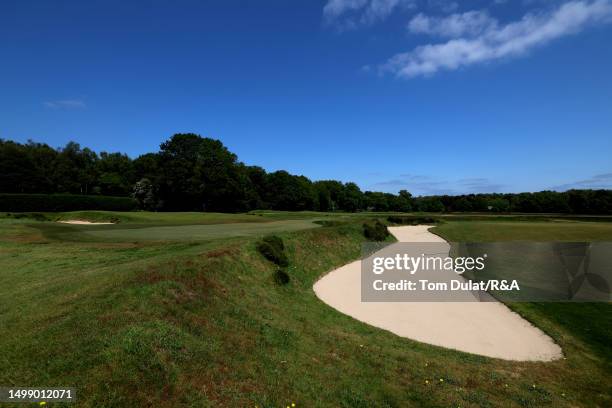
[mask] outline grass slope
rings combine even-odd
[[[485,358],[410,341],[360,323],[318,301],[311,286],[320,275],[359,256],[363,238],[360,224],[347,224],[282,234],[289,254],[291,283],[281,287],[273,279],[275,267],[256,252],[253,238],[235,238],[204,242],[133,243],[67,242],[48,238],[25,221],[0,221],[0,325],[4,331],[0,339],[0,385],[75,385],[79,391],[79,406],[243,406],[280,407],[295,402],[297,406],[352,407],[382,407],[611,406],[609,357],[611,340],[610,305],[562,305],[565,310],[526,304],[519,311],[552,335],[565,351],[568,359],[549,363],[516,363]],[[440,226],[458,234],[469,223]],[[558,231],[541,232],[543,239],[552,239]],[[518,232],[508,236],[527,240]]]

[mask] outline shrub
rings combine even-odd
[[[288,266],[289,262],[287,257],[285,253],[285,249],[284,244],[281,238],[277,236],[271,235],[263,238],[257,245],[257,250],[267,259],[279,266],[284,267]]]
[[[25,212],[53,212],[87,210],[126,211],[130,211],[137,208],[136,202],[132,198],[124,197],[60,194],[0,194],[0,211]]]
[[[389,232],[386,226],[377,220],[374,224],[370,223],[364,223],[363,228],[364,236],[368,239],[374,241],[383,241],[389,236]]]
[[[156,210],[160,207],[160,203],[157,198],[156,189],[150,180],[146,178],[143,178],[134,185],[132,196],[136,201],[141,209],[151,211]]]
[[[290,279],[289,275],[286,271],[282,269],[278,269],[275,273],[274,278],[277,284],[281,285],[285,285],[289,283]]]
[[[48,217],[41,213],[18,213],[14,214],[10,213],[6,213],[6,217],[16,219],[32,219],[38,221],[49,221]]]

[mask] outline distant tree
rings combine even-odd
[[[152,183],[149,179],[143,178],[137,182],[134,186],[132,194],[133,197],[137,202],[140,208],[146,210],[150,211],[158,209],[158,201],[154,185]]]
[[[318,191],[320,200],[319,205],[321,211],[330,211],[345,210],[341,206],[342,197],[344,196],[345,186],[341,182],[334,180],[322,180],[314,183],[315,187]]]
[[[312,183],[318,197],[318,211],[333,211],[333,203],[331,199],[331,195],[329,190],[327,189],[325,184],[319,181],[319,182]]]
[[[96,164],[98,176],[98,184],[101,194],[106,195],[118,195],[125,196],[129,195],[131,187],[134,182],[134,174],[132,161],[127,155],[119,153],[112,153],[102,152]]]
[[[72,142],[68,142],[64,148],[60,150],[56,158],[54,171],[55,181],[58,192],[65,192],[79,194],[89,194],[94,186],[97,179],[96,164],[98,157],[96,153],[87,148],[82,149],[78,143]]]
[[[269,208],[269,204],[265,201],[266,193],[267,173],[263,168],[256,166],[243,166],[243,170],[242,170],[248,179],[248,185],[246,186],[248,193],[248,205],[249,209],[265,209]]]
[[[14,193],[22,193],[31,192],[28,186],[37,178],[36,170],[32,161],[23,147],[16,143],[9,141],[0,141],[0,191]]]
[[[408,212],[412,211],[413,205],[413,201],[412,194],[405,190],[400,190],[397,197],[397,205],[393,210],[403,212]]]
[[[282,170],[269,174],[261,167],[245,165],[219,141],[194,134],[176,134],[161,145],[159,152],[144,154],[133,160],[123,153],[96,153],[72,141],[59,150],[30,140],[24,144],[0,139],[0,193],[49,193],[96,194],[123,196],[134,194],[143,208],[157,208],[163,210],[196,210],[233,212],[269,208],[285,210],[358,211],[366,209],[381,211],[478,211],[593,214],[612,214],[612,190],[570,190],[565,192],[543,191],[533,193],[445,195],[413,198],[409,192],[402,190],[396,195],[382,192],[362,192],[355,183],[345,183],[335,180],[323,180],[314,182],[303,176],[294,175]]]
[[[420,197],[417,202],[418,210],[426,212],[441,212],[445,211],[445,207],[440,198],[433,196],[428,197]]]
[[[134,179],[139,180],[143,178],[147,178],[153,182],[155,180],[160,177],[160,155],[157,153],[148,153],[140,156],[133,160],[132,165],[134,175]]]
[[[341,209],[345,211],[354,212],[360,210],[364,208],[364,196],[359,187],[354,183],[350,182],[345,184],[342,194],[339,198],[340,204]]]
[[[487,207],[488,209],[489,207],[491,211],[498,212],[506,212],[508,211],[510,207],[510,203],[505,199],[500,197],[496,197],[488,200]]]
[[[306,210],[313,210],[318,208],[318,195],[311,181],[307,178],[303,176],[294,176],[285,171],[276,171],[268,175],[267,180],[267,192],[266,201],[270,203],[272,209],[282,209],[299,211]]]
[[[473,207],[472,208],[472,203],[466,197],[462,197],[457,200],[454,203],[453,207],[453,211],[466,212],[472,211]]]
[[[244,187],[248,180],[245,174],[239,171],[236,155],[232,153],[218,140],[207,138],[194,134],[177,134],[162,144],[160,154],[161,179],[160,194],[169,209],[183,210],[238,211],[245,209],[248,198]]]
[[[41,193],[51,193],[56,191],[53,175],[54,173],[54,164],[58,155],[58,151],[45,144],[37,143],[30,140],[24,146],[24,148],[28,154],[31,160],[32,170],[36,176],[28,181],[30,188],[30,192]]]

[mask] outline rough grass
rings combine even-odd
[[[95,242],[136,242],[159,241],[193,241],[214,240],[235,237],[261,236],[267,234],[288,231],[297,231],[305,229],[321,227],[310,220],[279,220],[270,222],[245,223],[237,222],[230,222],[218,224],[186,225],[174,225],[152,226],[144,224],[137,225],[133,224],[123,225],[66,225],[54,223],[40,223],[31,225],[38,229],[48,238],[80,242],[86,241]]]
[[[448,221],[434,228],[433,232],[443,236],[449,241],[462,242],[478,242],[517,241],[612,241],[612,222],[598,222],[560,221],[549,220],[545,221],[516,222],[508,221],[480,221],[476,222],[462,221]]]
[[[202,243],[91,243],[58,241],[41,235],[40,231],[20,221],[0,223],[0,343],[0,385],[74,385],[79,389],[78,406],[241,406],[282,407],[294,402],[299,406],[348,407],[468,407],[611,406],[609,354],[612,341],[609,305],[552,307],[526,304],[519,311],[552,335],[565,351],[567,360],[545,363],[515,363],[481,357],[414,342],[358,322],[331,309],[316,298],[311,286],[320,275],[359,256],[363,237],[360,223],[306,230],[282,235],[290,261],[291,282],[281,287],[274,282],[275,267],[257,252],[254,238],[235,238]],[[551,239],[558,231],[541,232],[542,239]]]
[[[36,220],[42,216],[51,221],[74,220],[78,220],[94,222],[113,222],[127,224],[181,225],[219,224],[223,223],[246,222],[263,222],[267,220],[252,215],[244,214],[213,213],[205,212],[156,212],[138,211],[128,212],[106,211],[70,211],[72,212],[22,213],[1,213],[0,217],[10,215],[13,219],[17,216],[26,217]]]

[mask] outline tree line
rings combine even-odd
[[[236,212],[258,209],[287,210],[350,211],[403,211],[512,212],[602,214],[612,214],[612,190],[570,190],[566,192],[545,191],[533,193],[507,194],[481,194],[414,197],[405,189],[396,194],[361,190],[355,183],[332,180],[311,181],[305,176],[291,174],[283,170],[268,172],[261,167],[245,165],[219,141],[194,134],[176,134],[162,144],[158,152],[145,154],[133,159],[122,153],[95,152],[72,141],[60,149],[31,141],[24,144],[0,139],[0,193],[63,193],[84,195],[133,196],[142,209],[165,211],[213,211]]]

